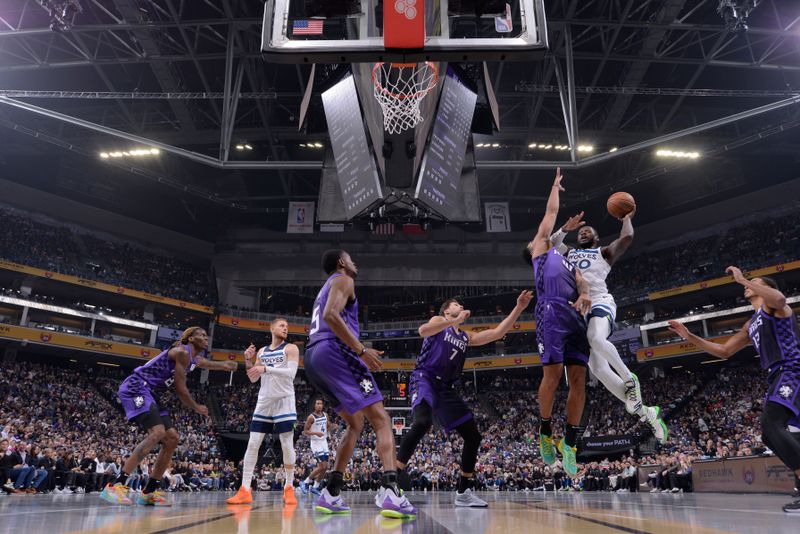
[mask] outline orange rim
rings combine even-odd
[[[376,62],[372,70],[372,80],[376,88],[383,94],[399,100],[403,100],[411,98],[415,98],[423,96],[435,88],[438,83],[439,74],[438,69],[435,63],[425,61],[425,65],[432,69],[434,74],[433,80],[428,87],[420,91],[410,94],[402,94],[394,93],[382,87],[380,82],[376,76],[378,69],[386,63],[383,62]],[[407,68],[416,67],[418,63],[391,63],[390,68]]]

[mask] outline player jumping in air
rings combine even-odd
[[[294,467],[296,456],[293,443],[294,427],[297,421],[294,386],[293,382],[299,365],[299,351],[296,345],[287,342],[288,336],[288,321],[280,317],[270,323],[271,344],[263,347],[256,353],[255,345],[250,345],[245,353],[248,378],[253,382],[261,380],[258,398],[251,422],[249,440],[244,459],[242,484],[236,495],[227,500],[227,504],[252,504],[251,482],[258,457],[259,449],[266,434],[278,433],[283,455],[283,464],[285,475],[283,494],[283,501],[289,505],[297,504],[293,486],[294,474]]]
[[[708,341],[690,332],[685,325],[675,320],[669,321],[670,329],[683,339],[690,341],[708,353],[719,358],[727,359],[749,344],[753,345],[760,357],[761,366],[768,372],[768,389],[761,418],[762,428],[762,440],[796,476],[800,476],[800,442],[794,438],[788,428],[790,422],[796,424],[800,415],[800,331],[794,311],[786,302],[786,298],[779,290],[776,282],[770,278],[762,277],[747,280],[737,267],[731,266],[726,269],[736,282],[744,286],[744,296],[756,311],[741,330],[730,337],[722,344]],[[783,510],[788,513],[800,513],[800,500],[783,506]]]
[[[454,429],[464,439],[460,478],[455,499],[456,506],[467,507],[487,507],[487,503],[472,493],[474,472],[481,436],[471,411],[459,394],[457,389],[463,369],[467,347],[484,345],[502,338],[508,332],[532,299],[532,291],[522,291],[517,300],[517,304],[510,314],[496,327],[476,333],[463,331],[458,328],[471,314],[455,299],[446,300],[440,308],[440,314],[419,328],[419,335],[425,339],[410,380],[413,417],[413,424],[401,443],[398,454],[399,478],[406,491],[410,489],[404,469],[418,444],[431,428],[434,416],[448,433]]]
[[[638,377],[627,368],[614,345],[609,340],[615,323],[616,305],[614,298],[608,291],[606,281],[613,265],[627,251],[633,240],[634,232],[632,222],[635,210],[621,219],[622,229],[619,237],[606,247],[600,247],[598,231],[582,222],[583,212],[571,218],[556,232],[550,237],[552,243],[581,273],[588,284],[592,307],[589,314],[587,334],[591,348],[589,367],[591,371],[609,391],[624,403],[627,411],[638,416],[649,423],[656,438],[663,444],[668,440],[668,430],[660,416],[660,407],[643,405]],[[578,229],[578,249],[570,249],[563,244],[566,234]]]
[[[359,340],[358,305],[354,288],[354,280],[359,271],[348,253],[342,250],[329,250],[324,253],[322,264],[328,278],[318,294],[313,306],[311,327],[304,362],[307,376],[312,385],[320,391],[346,423],[346,430],[337,450],[333,470],[329,473],[327,486],[323,489],[315,509],[322,513],[350,513],[340,493],[344,484],[343,475],[363,428],[365,416],[375,431],[377,443],[376,451],[383,466],[382,483],[375,500],[383,516],[398,518],[416,517],[417,510],[397,487],[395,447],[389,417],[383,405],[383,398],[371,372],[382,369],[381,352],[364,346]]]
[[[327,440],[328,432],[327,434],[328,421],[327,414],[323,411],[324,407],[324,403],[323,399],[316,399],[314,407],[314,412],[309,415],[305,423],[303,434],[309,437],[310,445],[313,456],[318,463],[306,479],[300,483],[300,489],[305,495],[309,492],[319,495],[320,491],[320,485],[324,479],[327,473],[329,462],[330,453]]]
[[[588,283],[577,269],[559,253],[550,240],[559,208],[559,193],[564,190],[561,184],[562,177],[558,168],[548,200],[545,214],[534,238],[524,250],[525,262],[533,265],[537,298],[535,309],[537,342],[544,373],[538,392],[541,422],[539,444],[543,461],[551,466],[556,459],[551,423],[552,410],[556,391],[566,364],[569,387],[567,403],[567,424],[564,438],[557,443],[557,448],[561,452],[565,471],[572,477],[577,475],[576,451],[577,445],[577,428],[580,424],[585,401],[586,366],[589,359],[589,348],[584,317],[592,309]]]
[[[204,416],[208,415],[207,407],[196,402],[189,392],[186,383],[186,376],[196,367],[212,370],[236,371],[238,365],[233,361],[214,362],[202,356],[208,348],[208,335],[202,327],[190,327],[184,331],[179,341],[142,366],[136,368],[120,385],[118,395],[129,421],[135,421],[148,433],[126,460],[114,485],[108,484],[99,496],[103,499],[116,504],[129,504],[127,480],[137,467],[157,445],[161,445],[159,453],[147,484],[137,499],[137,504],[148,506],[171,506],[159,489],[163,475],[179,442],[179,437],[171,418],[158,399],[158,393],[174,385],[174,390],[184,405]]]

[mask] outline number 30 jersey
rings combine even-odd
[[[329,296],[331,284],[336,277],[345,276],[339,273],[334,273],[327,280],[319,292],[315,300],[312,312],[312,319],[309,332],[309,340],[307,348],[315,345],[318,341],[337,339],[336,335],[330,328],[324,320],[322,316]],[[342,318],[353,333],[357,339],[360,333],[358,318],[358,303],[356,298],[346,304],[341,313]]]

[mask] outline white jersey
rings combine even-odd
[[[269,373],[265,373],[261,375],[261,384],[259,394],[259,399],[273,399],[294,396],[294,386],[292,377],[273,375]],[[271,349],[267,346],[260,349],[256,356],[259,362],[267,367],[284,368],[288,367],[288,359],[285,353],[286,344],[285,342],[275,349]]]
[[[309,436],[312,452],[327,452],[328,450],[327,415],[323,412],[321,416],[317,416],[314,412],[310,416],[314,418],[314,422],[311,427],[310,431],[315,432],[319,432],[323,434],[322,437],[313,435]]]
[[[592,299],[608,294],[608,290],[606,284],[606,279],[611,270],[611,266],[602,255],[601,251],[598,247],[597,249],[570,249],[567,255],[568,261],[581,271],[581,273],[589,286],[589,292]]]

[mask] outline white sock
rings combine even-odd
[[[259,449],[266,434],[251,431],[244,459],[242,485],[246,489],[250,490],[254,469],[257,462]]]
[[[608,362],[601,356],[597,354],[593,348],[589,361],[589,367],[591,372],[606,388],[610,392],[622,402],[627,401],[625,396],[626,388],[624,381],[612,370]]]
[[[314,483],[313,487],[318,488],[319,488],[320,484],[320,481],[314,481]]]
[[[285,476],[285,483],[284,487],[293,487],[294,475],[294,469],[293,467],[291,468],[284,468]]]
[[[308,477],[304,480],[305,485],[306,484],[308,484],[312,482],[312,480],[310,476]]]

